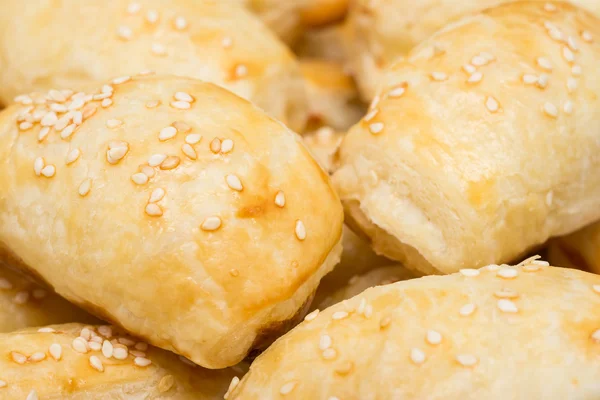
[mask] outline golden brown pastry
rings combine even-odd
[[[0,360],[0,399],[51,399],[79,400],[90,399],[176,399],[213,400],[222,399],[232,378],[242,372],[232,368],[215,371],[206,370],[174,354],[149,346],[111,326],[88,326],[80,324],[64,324],[23,330],[11,333],[0,334],[0,350],[3,356]]]
[[[428,38],[440,28],[462,16],[515,0],[421,0],[417,1],[397,0],[353,0],[348,13],[347,26],[348,39],[346,46],[351,68],[356,75],[362,95],[369,100],[373,98],[383,70],[397,58],[406,54],[415,46]],[[570,2],[600,15],[600,3],[596,0],[571,0]],[[555,9],[554,4],[545,0],[537,0],[543,8],[547,2],[549,13]]]
[[[359,99],[353,79],[345,73],[341,64],[334,62],[319,60],[305,60],[301,62],[301,67],[306,84],[305,84],[308,101],[308,119],[307,130],[313,130],[325,126],[345,131],[358,121],[365,113],[366,108]]]
[[[593,273],[600,274],[600,223],[594,223],[570,235],[554,239],[549,244],[548,252],[550,260],[556,265],[567,267],[582,269]]]
[[[0,263],[0,332],[9,332],[29,327],[34,327],[60,323],[72,322],[99,323],[97,319],[48,290],[34,283],[20,274],[9,269]]]
[[[50,284],[60,295],[159,347],[171,350],[207,368],[221,368],[237,364],[252,349],[261,347],[301,318],[320,279],[340,260],[343,211],[327,175],[302,145],[301,138],[248,102],[214,85],[190,79],[162,77],[125,77],[102,86],[100,90],[88,93],[56,90],[37,96],[25,96],[0,114],[0,202],[0,244],[25,268]],[[107,98],[111,105],[101,106]]]
[[[209,0],[116,0],[112,1],[96,0],[29,0],[26,8],[20,0],[4,0],[0,17],[0,102],[9,103],[16,95],[33,91],[71,88],[83,90],[106,80],[150,70],[160,74],[170,74],[196,78],[218,84],[255,103],[294,129],[302,129],[307,115],[301,73],[293,55],[258,19],[233,1]]]
[[[471,269],[447,276],[431,276],[369,289],[355,297],[307,317],[306,321],[278,340],[252,364],[249,372],[236,386],[228,399],[407,399],[453,400],[540,399],[596,399],[600,397],[600,276],[575,270],[550,267],[544,262],[531,260],[518,267],[493,265],[479,270]]]
[[[389,69],[381,89],[366,116],[345,135],[338,154],[340,167],[333,178],[346,209],[349,225],[371,237],[375,251],[423,273],[451,273],[461,269],[511,261],[551,237],[570,233],[600,218],[600,140],[600,83],[594,72],[600,63],[600,21],[592,15],[566,3],[551,3],[552,9],[539,2],[520,2],[503,5],[461,20],[435,35],[413,50],[406,61],[400,61]]]

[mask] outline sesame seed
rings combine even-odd
[[[117,31],[117,34],[119,38],[126,41],[131,39],[133,34],[132,29],[127,26],[120,26]]]
[[[305,316],[304,320],[307,321],[311,321],[315,319],[319,313],[320,311],[317,309],[316,309],[310,313],[309,314]]]
[[[52,103],[50,107],[51,111],[54,111],[59,113],[63,113],[68,111],[67,107],[64,105],[56,103]]]
[[[110,119],[106,121],[106,126],[111,129],[117,128],[121,126],[124,123],[120,120],[116,119]]]
[[[468,277],[474,277],[479,275],[480,273],[480,271],[476,269],[462,269],[459,271],[463,276]]]
[[[89,341],[88,344],[89,348],[94,351],[100,351],[102,347],[102,345],[96,341],[92,340],[93,341]]]
[[[230,37],[224,37],[221,42],[221,43],[224,48],[228,48],[232,47],[233,43],[233,39]]]
[[[373,310],[372,306],[370,305],[365,306],[364,317],[368,319],[369,318],[372,316]]]
[[[555,12],[557,10],[556,6],[550,3],[545,3],[544,8],[545,11],[550,12]]]
[[[389,317],[385,317],[380,320],[380,329],[384,329],[388,327],[389,326],[391,322],[391,318]]]
[[[224,396],[224,399],[227,400],[230,394],[236,388],[240,381],[240,380],[236,375],[231,381],[228,388],[227,392]]]
[[[76,126],[75,124],[71,124],[65,128],[61,133],[60,138],[61,136],[61,139],[65,140],[72,136],[73,132],[74,133]]]
[[[325,349],[322,353],[322,357],[326,360],[331,360],[336,358],[337,354],[336,350],[332,348],[327,348],[329,349]]]
[[[557,107],[553,104],[549,102],[546,102],[543,107],[543,110],[545,114],[551,117],[556,118],[558,115],[558,111]]]
[[[119,142],[117,146],[113,147],[109,147],[107,151],[107,161],[111,164],[116,164],[125,157],[129,150],[128,144],[123,142]]]
[[[580,76],[582,72],[581,66],[577,65],[574,65],[571,69],[571,73],[575,76]]]
[[[148,347],[148,344],[144,342],[139,342],[135,344],[135,348],[140,351],[147,351]]]
[[[138,72],[138,76],[146,76],[150,75],[155,74],[155,71],[147,69],[145,70],[141,70],[143,71]]]
[[[381,122],[377,122],[369,125],[369,130],[371,134],[378,134],[382,132],[384,128],[384,124]]]
[[[54,177],[56,173],[56,169],[54,165],[50,164],[51,165],[47,165],[42,168],[41,173],[44,177],[50,178]]]
[[[72,343],[72,347],[76,352],[84,354],[88,352],[88,347],[87,343],[85,339],[81,337],[78,337],[74,339]]]
[[[228,186],[232,189],[237,191],[241,191],[243,190],[243,186],[240,179],[236,175],[232,174],[231,175],[227,175],[225,179]]]
[[[600,329],[599,329],[592,333],[591,338],[594,342],[599,343],[600,343]]]
[[[476,357],[472,355],[466,354],[461,354],[456,357],[457,362],[462,366],[467,367],[471,367],[476,365],[478,361]]]
[[[540,260],[533,260],[531,263],[535,265],[547,267],[551,265],[546,261]]]
[[[163,45],[159,43],[152,43],[151,47],[151,51],[153,54],[161,56],[166,55],[166,47]]]
[[[234,277],[235,277],[239,276],[239,271],[236,269],[231,269],[229,272],[230,275]]]
[[[21,291],[16,294],[13,300],[15,303],[21,305],[26,303],[29,299],[29,293],[26,291]]]
[[[131,176],[131,180],[136,184],[139,185],[143,185],[147,183],[149,179],[147,175],[143,173],[136,173]]]
[[[40,123],[43,126],[51,126],[55,125],[58,120],[57,116],[55,112],[52,111],[45,114]]]
[[[575,52],[579,51],[579,47],[574,37],[573,36],[569,36],[567,40],[567,43],[570,49]]]
[[[436,345],[441,343],[442,339],[442,335],[438,332],[434,330],[428,330],[426,336],[426,340],[429,344]]]
[[[139,3],[135,2],[128,4],[127,11],[128,13],[133,15],[139,12],[141,8],[141,6]]]
[[[492,96],[488,96],[485,103],[486,107],[490,112],[494,113],[498,111],[499,109],[499,104],[497,100],[493,97]]]
[[[171,170],[179,166],[181,159],[177,156],[168,156],[160,165],[160,169],[163,170]]]
[[[65,160],[66,164],[69,165],[73,163],[78,160],[81,154],[80,150],[77,148],[72,150],[71,150],[68,154]]]
[[[128,356],[128,348],[122,345],[115,345],[113,349],[113,357],[118,360],[125,360]]]
[[[435,81],[444,81],[448,79],[448,77],[446,73],[442,72],[432,72],[431,74],[431,78]]]
[[[176,92],[174,96],[175,99],[179,101],[189,102],[193,102],[194,100],[194,98],[192,96],[185,92]]]
[[[335,320],[340,320],[345,318],[349,316],[348,312],[344,311],[338,311],[332,314],[332,319]]]
[[[596,285],[592,285],[592,290],[598,294],[600,294],[600,284]]]
[[[476,68],[472,65],[470,64],[466,64],[462,66],[463,70],[469,74],[470,75],[476,72]]]
[[[185,18],[180,16],[178,17],[176,17],[174,21],[174,25],[177,30],[184,30],[187,26],[188,24]]]
[[[378,108],[374,108],[376,109],[373,109],[366,114],[363,119],[365,122],[369,122],[370,121],[379,113],[379,109]]]
[[[114,92],[114,88],[110,85],[106,84],[104,84],[101,89],[102,94],[103,93],[111,94]]]
[[[518,293],[510,289],[501,289],[501,290],[494,292],[494,296],[498,298],[505,298],[509,299],[513,298],[517,298],[520,297]]]
[[[104,340],[102,344],[102,354],[107,358],[108,358],[112,357],[113,353],[113,346],[111,342],[107,340]]]
[[[577,79],[573,78],[574,77],[569,77],[567,80],[567,88],[570,93],[574,92],[578,87],[578,83]]]
[[[73,110],[72,111],[81,109],[85,105],[85,101],[81,98],[74,98],[71,102],[68,107],[69,110]]]
[[[305,240],[306,238],[306,230],[304,224],[301,220],[296,220],[295,227],[295,234],[297,238],[301,241]]]
[[[160,102],[155,100],[151,100],[151,101],[146,102],[145,107],[151,109],[157,107],[160,103]]]
[[[343,361],[335,367],[335,372],[340,375],[345,375],[349,374],[352,370],[355,364],[351,361]]]
[[[34,161],[34,171],[37,176],[40,176],[41,174],[42,169],[44,168],[45,162],[43,158],[41,157],[37,157]]]
[[[277,206],[281,208],[283,208],[285,205],[285,195],[283,191],[278,191],[275,197],[275,199],[274,201]]]
[[[186,156],[192,160],[196,160],[197,158],[197,154],[194,148],[189,144],[186,143],[182,145],[182,151]]]
[[[412,348],[410,354],[410,358],[412,362],[418,365],[424,363],[426,359],[426,356],[424,352],[418,348]]]
[[[29,105],[33,103],[33,101],[30,96],[24,95],[19,95],[14,98],[14,101],[23,105]]]
[[[117,85],[125,83],[131,80],[131,76],[122,76],[120,77],[116,78],[111,82],[116,85]]]
[[[82,123],[83,117],[81,112],[79,111],[77,111],[73,113],[73,122],[78,125],[79,125]]]
[[[188,133],[192,129],[189,125],[182,121],[177,121],[172,124],[172,125],[177,131],[179,133]]]
[[[173,108],[185,110],[191,108],[191,104],[189,102],[181,101],[174,101],[176,102],[171,102],[170,104]]]
[[[167,156],[164,154],[155,154],[151,156],[150,157],[148,161],[149,166],[154,167],[158,166],[161,164],[166,160]]]
[[[113,102],[112,100],[107,98],[107,99],[102,100],[101,105],[104,108],[106,108],[113,104]]]
[[[109,326],[104,325],[98,327],[98,333],[106,338],[110,338],[112,335],[112,328]]]
[[[286,395],[292,392],[296,386],[297,382],[293,381],[289,382],[288,382],[281,386],[280,391],[279,389],[280,394],[285,395]]]
[[[553,68],[552,63],[547,58],[543,57],[540,57],[536,59],[538,66],[546,70],[552,70]]]
[[[79,195],[83,197],[87,195],[90,192],[91,188],[92,182],[90,178],[86,178],[80,185],[78,189],[78,191]]]
[[[550,27],[549,29],[547,25],[548,30],[548,33],[552,39],[556,41],[561,42],[564,40],[564,36],[562,32],[558,29],[554,27]]]
[[[94,115],[98,108],[97,106],[90,104],[89,104],[85,107],[84,108],[82,114],[83,119],[85,120],[89,118],[93,115]]]
[[[7,383],[5,381],[1,380],[0,381],[0,388],[3,388],[7,386]]]
[[[233,150],[234,144],[233,140],[229,139],[224,139],[221,145],[221,153],[225,154],[230,152]]]
[[[12,283],[10,282],[5,278],[0,278],[0,289],[7,290],[12,289],[13,287]]]
[[[575,58],[575,56],[573,52],[567,47],[563,47],[562,52],[562,54],[566,61],[570,62],[570,63],[574,62]]]
[[[23,364],[27,361],[27,357],[24,355],[20,353],[12,351],[10,354],[13,361],[19,364]]]
[[[150,203],[146,205],[145,209],[145,213],[150,216],[154,217],[158,217],[163,215],[163,212],[159,205],[152,203]]]
[[[248,70],[246,66],[242,64],[240,64],[235,67],[235,75],[237,78],[241,78],[246,76],[248,74]]]
[[[165,190],[161,188],[157,188],[152,191],[152,192],[149,198],[149,203],[156,203],[162,200],[166,194]]]
[[[202,135],[198,134],[188,134],[185,138],[185,142],[188,144],[192,145],[196,144],[200,142],[202,138]]]
[[[100,372],[102,372],[104,371],[104,367],[100,359],[96,356],[90,356],[89,361],[91,367]]]
[[[378,105],[381,99],[382,98],[378,95],[376,95],[372,101],[369,107],[369,109],[372,109],[377,108]]]
[[[476,55],[478,56],[474,56],[471,60],[471,64],[477,67],[486,65],[488,62],[488,60],[480,55]]]
[[[32,128],[33,126],[33,124],[29,122],[25,121],[26,122],[21,122],[19,125],[19,129],[24,131]]]
[[[399,86],[392,88],[388,93],[388,97],[395,98],[397,98],[403,96],[406,91],[406,90],[405,86]]]
[[[162,128],[160,132],[158,137],[160,141],[166,141],[175,137],[177,133],[177,129],[176,128],[172,126],[167,126],[169,127]]]
[[[152,362],[148,358],[142,357],[135,357],[134,361],[135,365],[139,366],[140,367],[145,367],[149,366]]]
[[[38,396],[36,391],[34,390],[36,389],[32,389],[29,393],[26,399],[27,400],[38,400]]]
[[[498,277],[506,279],[512,279],[517,277],[518,275],[518,270],[514,268],[503,268],[498,271],[497,274]]]
[[[588,31],[582,31],[581,34],[582,39],[587,42],[591,42],[593,41],[593,37],[591,33]]]
[[[528,272],[536,272],[540,270],[540,266],[532,264],[528,265],[523,266],[523,271]]]
[[[322,335],[320,338],[319,344],[319,348],[320,350],[324,350],[332,346],[332,340],[330,336],[328,335]]]
[[[470,303],[465,305],[460,308],[459,313],[462,316],[468,316],[472,314],[476,310],[476,306],[474,304]]]
[[[155,10],[149,10],[146,15],[146,19],[149,23],[153,24],[157,22],[159,18],[159,15],[157,11]]]
[[[538,79],[537,86],[542,89],[546,88],[547,85],[549,80],[549,76],[545,74],[541,74]]]
[[[222,222],[220,218],[215,216],[210,216],[212,217],[208,217],[201,223],[201,228],[206,231],[214,231],[220,228]]]
[[[483,74],[480,72],[476,72],[470,76],[467,81],[469,83],[477,83],[481,81],[483,77]]]
[[[531,74],[524,74],[522,77],[522,81],[526,84],[533,84],[537,83],[538,79],[539,78],[535,75]]]
[[[518,309],[516,305],[510,300],[506,299],[501,299],[497,301],[497,306],[502,312],[509,313],[517,313]]]

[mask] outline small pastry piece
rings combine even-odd
[[[170,74],[195,78],[218,84],[253,102],[295,130],[302,129],[306,116],[306,106],[301,74],[295,58],[282,42],[253,15],[234,1],[194,0],[115,0],[107,2],[103,0],[64,0],[57,2],[42,0],[30,0],[25,8],[21,0],[7,0],[2,2],[0,24],[0,102],[8,103],[16,96],[27,92],[60,89],[86,90],[105,80],[142,73]]]
[[[375,251],[423,273],[451,273],[463,268],[475,268],[491,263],[509,262],[552,237],[570,233],[600,218],[600,82],[592,72],[600,62],[600,47],[594,38],[600,38],[600,20],[568,3],[555,3],[552,13],[540,2],[518,2],[503,5],[463,19],[435,35],[413,50],[406,59],[390,67],[380,91],[365,116],[345,137],[338,152],[339,168],[332,176],[347,211],[347,223],[370,237]],[[568,42],[557,42],[550,31],[559,30]]]
[[[348,14],[347,25],[348,39],[345,46],[350,60],[351,68],[355,74],[362,94],[365,100],[371,100],[375,94],[378,82],[384,69],[399,57],[404,56],[414,47],[426,39],[443,26],[461,17],[484,9],[513,1],[514,0],[421,0],[417,1],[395,0],[354,0],[351,4]],[[600,16],[600,3],[596,0],[573,0],[569,1]],[[551,18],[560,2],[537,0],[540,7],[544,7],[547,15]],[[566,44],[567,36],[560,38],[555,30],[555,37]]]
[[[549,258],[553,264],[561,266],[581,269],[598,274],[600,274],[600,223],[594,223],[570,235],[554,239],[549,244],[548,252]]]
[[[311,130],[324,126],[329,126],[335,129],[346,131],[364,115],[366,107],[360,102],[353,79],[343,72],[343,67],[336,62],[304,60],[301,64],[302,71],[306,84],[306,90],[308,101],[308,122],[307,129]]]
[[[488,268],[467,270],[447,276],[431,276],[372,288],[353,298],[319,312],[279,339],[251,365],[250,370],[228,399],[374,399],[489,400],[511,399],[595,399],[600,397],[600,291],[600,276],[575,270],[549,267],[546,262],[530,260],[518,267],[492,265]]]
[[[24,328],[42,326],[52,324],[71,322],[98,323],[99,321],[84,311],[68,302],[51,291],[35,283],[18,273],[0,264],[0,332],[9,332]]]
[[[300,137],[253,105],[218,86],[190,79],[166,77],[138,77],[111,85],[111,107],[103,108],[101,91],[72,94],[64,103],[51,100],[53,91],[37,99],[47,99],[33,108],[15,104],[0,113],[0,218],[0,243],[22,266],[46,282],[65,298],[122,327],[152,344],[178,353],[207,368],[222,368],[237,364],[253,349],[263,347],[301,318],[319,281],[339,260],[343,219],[342,206],[326,175],[302,144]],[[82,111],[60,112],[57,105]],[[58,132],[57,125],[71,124]]]
[[[4,399],[63,399],[67,400],[92,399],[128,399],[213,400],[222,399],[232,378],[242,372],[232,368],[215,371],[206,370],[174,354],[158,349],[125,334],[119,329],[109,326],[90,326],[74,324],[54,325],[41,328],[31,328],[10,333],[0,334],[0,351],[4,356],[0,358],[0,397]]]

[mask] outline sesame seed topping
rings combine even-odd
[[[131,80],[131,76],[122,76],[120,77],[116,78],[111,82],[116,85],[117,85],[125,83]]]
[[[179,101],[190,102],[190,103],[194,101],[194,99],[192,96],[185,92],[176,92],[174,96],[175,99]]]
[[[156,55],[161,56],[162,56],[166,55],[167,51],[165,46],[159,43],[152,43],[151,46],[151,52]]]
[[[233,150],[234,144],[233,140],[229,139],[224,139],[221,145],[221,153],[225,154],[230,152]]]
[[[332,348],[326,348],[322,353],[322,357],[326,360],[331,360],[336,358],[337,354],[336,350]]]
[[[370,305],[365,306],[364,317],[368,319],[369,318],[372,316],[373,310],[372,306]]]
[[[480,55],[476,55],[478,56],[474,56],[471,60],[471,63],[472,65],[477,67],[486,65],[488,62],[488,60]]]
[[[104,108],[106,108],[113,104],[113,101],[110,99],[109,98],[102,100],[101,105]]]
[[[135,357],[134,361],[135,365],[136,365],[140,367],[146,367],[150,365],[152,363],[150,359],[143,357]]]
[[[171,126],[167,126],[167,127],[161,129],[161,130],[158,137],[160,141],[166,141],[175,137],[177,133],[177,129],[175,127]]]
[[[240,64],[235,67],[235,72],[234,72],[236,77],[239,78],[245,77],[248,73],[248,70],[246,66],[242,64]]]
[[[391,318],[389,317],[385,317],[380,320],[380,329],[384,329],[388,327],[389,326],[391,322]]]
[[[109,326],[104,325],[98,327],[98,333],[106,338],[110,338],[112,335],[112,328]]]
[[[29,356],[28,360],[32,362],[38,362],[43,360],[46,358],[46,354],[42,352],[36,352]]]
[[[78,160],[81,154],[80,150],[77,148],[72,150],[71,150],[68,154],[65,160],[66,164],[69,165],[73,163]]]
[[[91,189],[92,181],[90,178],[86,178],[80,185],[78,189],[78,191],[79,195],[83,197],[87,195],[90,191]]]
[[[530,74],[524,74],[522,77],[522,81],[526,84],[534,84],[538,82],[538,78],[536,75]]]
[[[125,360],[128,356],[128,348],[122,345],[114,345],[113,350],[113,357],[118,360]]]
[[[410,354],[410,358],[412,362],[418,365],[424,363],[426,359],[426,356],[424,352],[418,348],[412,348]]]
[[[370,133],[374,134],[378,134],[382,132],[384,128],[384,124],[381,122],[377,122],[369,125],[369,129]]]
[[[164,189],[160,188],[157,188],[153,190],[149,198],[149,203],[156,203],[162,200],[164,197],[166,193]]]
[[[115,119],[110,119],[106,121],[106,126],[110,129],[112,129],[120,127],[123,123],[121,120]]]
[[[598,285],[592,285],[592,290],[598,294],[600,294],[600,284],[596,284]]]
[[[177,121],[172,124],[172,125],[177,131],[179,133],[188,133],[192,129],[189,125],[182,121]]]
[[[157,107],[160,103],[160,102],[156,100],[153,100],[146,102],[145,107],[151,109]]]
[[[543,110],[545,114],[551,117],[556,118],[558,115],[558,111],[557,107],[553,104],[549,102],[546,102],[543,107]]]
[[[100,359],[96,356],[90,356],[89,361],[91,367],[100,372],[102,372],[104,371],[104,367]]]
[[[29,105],[33,103],[33,100],[27,95],[19,95],[14,98],[14,101],[23,105]]]
[[[65,140],[72,136],[76,127],[76,125],[74,124],[70,124],[62,131],[60,136],[61,138],[61,139]]]
[[[240,179],[236,175],[232,174],[228,175],[227,175],[225,179],[228,186],[232,189],[237,191],[241,191],[243,190],[243,186]]]
[[[599,329],[592,333],[591,338],[594,342],[599,343],[600,343],[600,329]]]
[[[119,339],[118,337],[118,342],[126,346],[134,346],[136,342],[128,338],[124,337],[120,337]]]
[[[485,103],[486,107],[490,112],[494,113],[498,111],[499,109],[499,104],[497,100],[493,97],[492,96],[488,96]]]
[[[10,354],[13,361],[19,364],[23,364],[27,361],[27,357],[24,355],[20,353],[12,351]]]
[[[571,69],[571,73],[575,76],[580,76],[582,72],[581,66],[577,65],[574,65]]]
[[[29,122],[25,121],[26,122],[21,122],[19,125],[19,129],[24,131],[32,128],[33,126],[33,124]]]
[[[536,59],[538,66],[546,70],[552,70],[553,68],[552,63],[547,58],[543,57],[540,57]]]
[[[160,169],[163,170],[171,170],[179,166],[181,159],[177,156],[168,156],[160,165]]]
[[[563,107],[564,112],[567,114],[572,114],[574,107],[573,101],[569,100],[567,101],[566,101]]]
[[[51,111],[54,111],[59,113],[63,113],[68,111],[66,106],[61,104],[56,103],[52,103],[50,107]]]
[[[472,65],[470,64],[466,64],[462,66],[463,70],[469,74],[472,74],[476,72],[476,68]]]
[[[459,271],[463,276],[470,277],[474,277],[479,275],[480,274],[479,270],[475,269],[462,269]]]
[[[545,74],[541,74],[538,79],[537,86],[542,89],[546,88],[549,80],[549,76]]]
[[[468,78],[467,82],[470,83],[477,83],[481,81],[483,77],[483,74],[480,72],[475,72]]]
[[[155,10],[149,10],[146,15],[146,20],[150,23],[152,24],[157,22],[159,18],[159,15],[157,11]]]
[[[27,400],[38,400],[38,396],[36,391],[34,390],[36,389],[32,389],[29,393],[26,399]]]
[[[507,299],[514,298],[518,298],[519,294],[516,292],[510,289],[502,289],[495,292],[494,291],[494,296],[498,298],[509,298]]]
[[[45,177],[50,178],[54,177],[56,173],[56,169],[54,165],[51,164],[49,165],[44,166],[41,171],[41,175]]]
[[[189,102],[181,101],[174,101],[176,102],[171,102],[170,105],[175,108],[184,110],[189,109],[191,108],[191,104]]]
[[[40,124],[43,126],[51,126],[55,125],[58,120],[56,113],[52,111],[48,112],[48,114],[47,112],[41,120]]]
[[[164,154],[155,154],[151,156],[150,157],[148,161],[149,166],[154,167],[161,165],[166,159],[168,157]]]
[[[72,347],[76,352],[84,354],[88,352],[88,347],[87,343],[85,339],[81,337],[78,337],[74,339],[72,343]]]
[[[146,205],[145,209],[145,213],[150,216],[154,217],[158,217],[163,215],[163,212],[161,208],[157,204],[153,203],[150,203]]]
[[[309,314],[305,316],[304,320],[307,321],[311,321],[315,319],[316,318],[320,311],[317,309],[316,309],[310,313]]]
[[[570,93],[574,92],[578,87],[578,82],[576,78],[570,77],[567,80],[567,88]]]
[[[462,316],[470,316],[476,310],[476,306],[474,304],[470,303],[465,305],[460,308],[459,313]]]
[[[147,175],[143,173],[139,172],[141,173],[136,173],[131,176],[131,180],[136,184],[139,185],[143,185],[147,183],[149,179]]]
[[[295,227],[295,234],[298,239],[302,241],[306,239],[306,230],[304,224],[301,220],[296,220]]]
[[[178,16],[180,17],[176,17],[174,21],[174,25],[177,30],[184,30],[187,26],[188,25],[187,21],[184,17]]]
[[[388,97],[395,98],[397,98],[403,96],[406,91],[406,90],[405,86],[404,86],[400,85],[402,86],[397,86],[389,90],[388,95]]]
[[[549,29],[547,25],[548,32],[548,33],[552,39],[556,41],[561,42],[564,40],[564,36],[562,32],[558,29],[554,27],[550,27]]]
[[[431,78],[435,81],[444,81],[448,79],[448,77],[446,73],[442,72],[432,72],[431,74]]]
[[[583,40],[587,42],[591,42],[593,41],[593,37],[591,33],[589,31],[585,31],[585,30],[581,32],[581,36]]]
[[[117,34],[119,38],[126,41],[131,39],[133,34],[132,29],[127,26],[120,26],[117,31]]]
[[[1,380],[0,381],[0,388],[3,388],[7,386],[7,383],[5,381]]]
[[[44,168],[45,162],[43,158],[41,157],[37,157],[34,161],[34,171],[37,176],[40,176],[41,174],[42,169]]]
[[[457,362],[462,366],[465,367],[471,367],[476,365],[478,361],[478,360],[475,356],[467,354],[461,354],[456,357]]]
[[[575,56],[573,52],[567,47],[563,47],[562,52],[562,54],[566,61],[570,62],[570,63],[574,62],[575,58]]]
[[[368,122],[370,121],[379,113],[379,109],[377,108],[375,108],[371,110],[364,116],[363,120],[366,122]]]
[[[518,275],[518,270],[514,268],[502,268],[497,272],[497,276],[501,278],[508,279],[512,279],[517,277]]]
[[[556,6],[550,3],[545,3],[544,8],[545,11],[550,12],[555,12],[557,10]]]
[[[438,332],[434,330],[428,330],[426,336],[426,340],[429,344],[436,345],[441,343],[442,339],[442,335]]]
[[[231,381],[229,385],[228,389],[225,395],[224,394],[224,399],[227,400],[229,396],[237,386],[239,384],[240,380],[236,375]]]
[[[340,320],[345,318],[349,316],[348,312],[344,311],[338,311],[332,314],[332,319],[335,320]]]
[[[275,197],[275,203],[278,207],[283,208],[285,205],[285,195],[283,191],[278,191]]]
[[[324,350],[332,346],[332,340],[330,336],[328,335],[322,335],[319,342],[319,348],[320,350]]]
[[[182,151],[186,156],[192,160],[196,160],[197,158],[197,154],[194,148],[189,144],[186,143],[182,145]]]
[[[206,231],[214,231],[220,228],[222,222],[220,218],[215,216],[210,216],[212,217],[208,217],[201,223],[201,228]]]
[[[224,48],[228,48],[232,47],[233,43],[233,39],[230,37],[227,36],[222,39],[221,43]]]
[[[111,164],[116,164],[125,157],[129,150],[128,144],[125,142],[118,142],[109,144],[109,148],[107,151],[107,161]]]
[[[133,15],[139,12],[141,8],[141,6],[140,4],[136,2],[133,2],[128,5],[127,10],[128,13]]]
[[[202,135],[198,134],[188,134],[185,138],[185,142],[188,144],[192,145],[196,144],[200,142],[202,138]]]
[[[281,386],[280,391],[279,389],[280,394],[285,395],[286,395],[292,392],[296,386],[297,384],[297,382],[293,381],[289,382],[288,382]]]
[[[497,301],[497,306],[502,312],[509,313],[517,313],[518,309],[516,305],[510,300],[506,299],[501,299]]]
[[[531,264],[523,266],[523,271],[526,272],[537,272],[541,269],[540,266],[534,264]]]

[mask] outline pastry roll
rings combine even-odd
[[[600,399],[600,276],[576,270],[551,267],[545,262],[529,261],[516,267],[492,265],[481,269],[469,269],[448,276],[430,276],[369,289],[357,296],[318,313],[309,314],[304,322],[278,340],[251,365],[250,370],[230,394],[229,399],[417,399],[446,400],[555,399]]]
[[[346,209],[349,225],[371,237],[375,251],[423,273],[451,273],[461,269],[511,261],[551,237],[570,233],[600,218],[600,81],[594,73],[600,62],[600,21],[590,14],[567,3],[518,2],[503,5],[463,19],[441,31],[413,50],[406,59],[390,67],[369,112],[344,138],[339,151],[339,167],[333,178]]]
[[[71,322],[98,323],[99,321],[79,308],[69,303],[64,299],[30,280],[18,273],[11,270],[0,264],[0,332],[9,332],[29,327],[42,326],[52,324]]]
[[[551,261],[555,264],[561,266],[581,269],[598,274],[600,274],[600,223],[594,223],[572,234],[552,240],[549,245],[548,250],[548,254]]]
[[[0,102],[8,103],[16,96],[27,92],[69,88],[77,90],[87,90],[106,80],[145,71],[197,78],[218,84],[255,103],[294,129],[301,130],[306,120],[306,103],[300,69],[291,51],[253,15],[234,1],[196,0],[115,0],[111,1],[99,0],[29,0],[26,7],[21,0],[4,0],[0,17]]]
[[[397,58],[406,54],[415,46],[428,38],[439,29],[462,16],[514,0],[421,0],[417,1],[397,0],[354,0],[350,6],[347,22],[347,33],[349,37],[346,47],[351,67],[356,76],[362,94],[366,100],[372,99],[377,88],[377,84],[385,67],[389,65]],[[570,2],[600,15],[600,3],[596,0],[571,0]],[[552,12],[554,4],[545,0],[537,0],[543,6],[550,4],[547,8]]]
[[[345,73],[341,64],[333,62],[317,60],[306,60],[301,62],[301,67],[306,84],[306,90],[308,101],[308,120],[307,129],[312,130],[324,126],[328,126],[338,130],[346,131],[364,115],[366,108],[359,99],[353,79]]]
[[[301,318],[319,281],[340,259],[343,210],[327,176],[301,142],[300,137],[250,103],[217,86],[186,78],[125,76],[117,79],[92,92],[57,91],[21,97],[36,106],[16,104],[0,113],[0,207],[0,246],[13,261],[48,283],[60,295],[154,345],[180,354],[205,367],[220,368],[235,365],[252,349],[262,347]]]
[[[213,371],[200,368],[187,360],[139,341],[110,326],[89,326],[73,323],[62,325],[55,325],[0,334],[0,350],[3,355],[0,359],[0,397],[4,399],[58,399],[73,400],[96,399],[126,399],[213,400],[222,399],[232,378],[241,372],[233,368]]]

